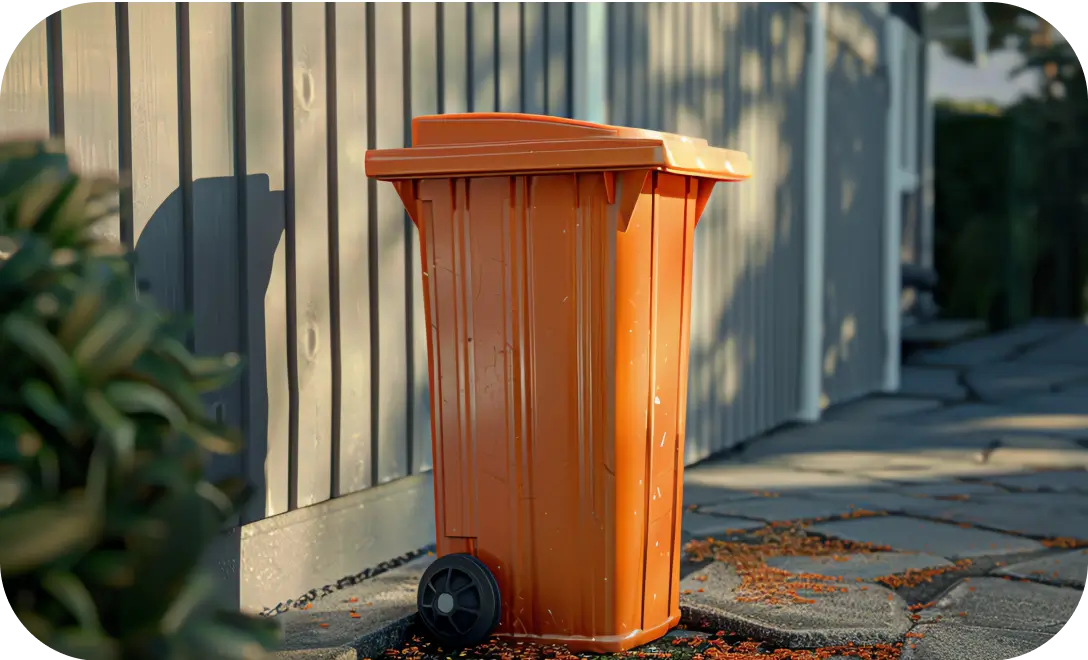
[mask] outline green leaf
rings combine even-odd
[[[87,332],[77,344],[73,352],[74,362],[81,368],[86,368],[96,359],[106,359],[101,355],[111,343],[117,340],[127,332],[129,326],[133,320],[132,310],[125,306],[110,307]],[[96,376],[107,376],[110,374],[92,374]]]
[[[15,511],[0,512],[0,566],[6,576],[16,576],[44,565],[61,556],[90,547],[97,539],[102,522],[100,513],[90,508],[81,500],[73,500],[59,504],[47,504]]]
[[[22,190],[15,212],[15,226],[22,229],[33,229],[43,233],[48,230],[48,226],[37,227],[42,220],[49,221],[51,215],[47,210],[73,186],[74,180],[70,174],[61,170],[51,168],[44,169],[37,174],[32,182],[28,183]]]
[[[88,412],[99,426],[100,430],[109,441],[116,457],[120,464],[127,467],[131,464],[133,453],[135,449],[136,431],[136,425],[113,406],[110,400],[100,392],[93,390],[86,393],[84,397],[84,404]]]
[[[236,511],[244,505],[250,498],[253,494],[253,489],[244,478],[237,477],[232,477],[216,482],[215,487],[227,497],[232,504],[232,509]]]
[[[189,419],[199,419],[205,416],[204,404],[180,369],[166,359],[152,352],[147,352],[140,356],[125,374],[132,379],[148,383],[157,387],[169,395]]]
[[[51,375],[64,397],[70,396],[76,389],[78,380],[75,368],[62,347],[47,330],[24,315],[17,312],[8,316],[3,323],[3,334]]]
[[[83,660],[112,660],[118,656],[117,642],[101,632],[81,629],[62,629],[54,633],[48,640],[48,646],[66,655]]]
[[[243,440],[240,433],[235,429],[212,423],[199,424],[193,423],[188,426],[186,432],[197,444],[210,453],[219,454],[234,454],[240,451],[243,445]]]
[[[184,626],[197,610],[208,603],[215,594],[216,584],[212,576],[202,571],[197,571],[164,614],[160,623],[162,634],[171,635],[176,633]]]
[[[33,380],[23,385],[20,391],[24,402],[32,411],[63,434],[68,434],[74,426],[74,421],[68,409],[60,403],[52,389],[45,383],[39,380]]]
[[[185,414],[171,397],[158,388],[146,383],[127,381],[115,381],[106,386],[105,394],[109,401],[118,409],[127,414],[147,414],[156,415],[167,421],[175,429],[180,430],[184,429],[188,421]]]
[[[37,456],[43,446],[40,434],[22,416],[10,413],[0,414],[0,463],[17,463]]]
[[[155,315],[148,313],[136,313],[123,333],[115,336],[87,365],[89,371],[102,379],[113,376],[120,371],[128,368],[149,346],[158,328],[158,320]]]
[[[0,262],[0,299],[16,294],[26,295],[27,285],[30,280],[41,273],[48,266],[51,255],[51,248],[47,243],[35,237],[26,237],[21,240],[17,240],[7,237],[18,245],[18,249],[6,259]]]
[[[60,602],[79,623],[85,632],[92,632],[97,633],[101,631],[101,627],[96,606],[92,597],[83,583],[76,576],[66,572],[49,572],[42,579],[42,587]]]
[[[136,579],[135,560],[131,553],[117,550],[100,550],[85,558],[81,563],[79,572],[87,582],[98,584],[115,589],[130,587]]]
[[[94,322],[104,302],[104,291],[100,283],[95,280],[82,282],[66,317],[62,322],[58,334],[58,340],[67,349],[72,350]]]
[[[234,514],[234,507],[233,503],[229,497],[210,483],[205,481],[200,481],[195,486],[195,490],[200,496],[214,507],[221,518],[225,520]]]

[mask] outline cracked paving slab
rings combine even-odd
[[[847,582],[859,580],[870,581],[878,578],[915,571],[943,568],[951,569],[956,565],[937,555],[887,552],[853,554],[837,557],[814,557],[790,556],[767,558],[766,565],[798,574],[810,574],[842,578]]]
[[[809,527],[808,531],[845,540],[889,547],[896,551],[929,553],[951,559],[955,559],[1012,554],[1042,550],[1044,546],[1035,541],[1000,533],[948,524],[897,516],[882,516],[824,523]]]
[[[1038,648],[1047,642],[1052,636],[1047,634],[1010,630],[1004,630],[964,625],[954,626],[939,626],[925,629],[922,638],[906,640],[900,660],[1005,660],[1018,657]]]
[[[996,475],[983,479],[985,482],[1017,490],[1068,493],[1076,492],[1083,493],[1086,497],[1084,505],[1088,506],[1088,471],[1082,470],[1053,470],[1014,475]],[[1082,452],[1087,456],[1088,452]]]
[[[938,408],[945,403],[938,398],[929,398],[897,396],[895,397],[872,397],[830,408],[825,413],[821,419],[832,421],[873,421],[902,415],[913,414]]]
[[[1088,541],[1088,513],[1059,506],[1053,501],[1042,506],[1030,506],[1017,503],[1016,496],[994,497],[964,502],[944,502],[945,506],[927,511],[926,516],[955,523],[975,525],[1020,535],[1041,538],[1065,538]]]
[[[1058,586],[1065,586],[1083,590],[1088,576],[1088,549],[1081,549],[1050,555],[1004,567],[996,572],[1000,575],[1007,575],[1020,579],[1028,579]]]
[[[808,648],[845,645],[851,643],[860,645],[898,642],[911,626],[906,603],[892,592],[878,585],[868,585],[864,591],[860,585],[841,585],[846,592],[804,593],[813,603],[772,604],[760,602],[742,602],[737,600],[741,579],[732,567],[720,562],[713,562],[681,582],[681,607],[688,620],[705,623],[708,629],[730,630],[784,648]]]
[[[1020,361],[994,364],[971,369],[964,377],[966,383],[983,401],[1003,401],[1036,393],[1044,393],[1061,384],[1075,382],[1088,377],[1088,365],[1043,364]]]
[[[761,521],[734,517],[709,515],[705,515],[697,512],[684,511],[682,521],[682,529],[685,534],[695,538],[721,537],[736,533],[753,530],[764,527],[765,523]]]
[[[724,503],[700,509],[709,513],[731,516],[740,516],[759,519],[768,522],[778,522],[823,519],[853,514],[860,509],[854,504],[829,498],[825,500],[790,496],[775,498]]]
[[[943,401],[961,401],[966,399],[968,395],[967,389],[960,383],[958,370],[948,368],[905,366],[901,368],[900,388],[897,393],[899,396],[916,397],[930,397]],[[919,411],[910,411],[911,415]]]
[[[971,367],[1000,361],[1013,357],[1019,352],[1030,351],[1046,341],[1055,339],[1081,326],[1074,321],[1044,320],[1035,320],[1026,324],[1002,332],[955,344],[948,347],[920,352],[911,361],[920,364],[965,367]]]
[[[1080,601],[1082,592],[1074,589],[992,577],[961,581],[940,598],[933,607],[925,611],[925,621],[933,621],[940,615],[940,621],[918,625],[920,633],[931,626],[948,625],[966,625],[997,629],[1014,630],[1052,635],[1061,630],[1071,618]]]

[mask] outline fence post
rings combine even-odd
[[[827,122],[827,4],[810,2],[809,21],[809,48],[807,65],[806,108],[804,250],[804,272],[801,382],[799,420],[809,422],[817,421],[821,414],[823,333],[824,315],[825,243],[826,142]]]
[[[904,123],[903,108],[904,48],[903,31],[905,27],[900,18],[889,13],[884,22],[884,44],[888,82],[890,93],[886,121],[886,152],[884,234],[883,257],[885,365],[881,388],[888,393],[899,390],[901,350],[901,289],[902,196],[904,188],[901,171]],[[906,145],[911,149],[917,145]]]

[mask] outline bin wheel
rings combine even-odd
[[[428,567],[420,581],[417,597],[418,615],[425,628],[444,647],[467,647],[482,644],[499,623],[501,610],[500,595],[496,579],[483,562],[470,554],[451,554],[439,558]]]

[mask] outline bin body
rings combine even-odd
[[[576,651],[617,652],[659,638],[679,621],[679,567],[684,429],[694,230],[715,178],[675,173],[651,160],[604,159],[625,140],[658,141],[659,160],[666,161],[670,136],[631,131],[641,137],[597,138],[597,132],[627,130],[563,120],[514,115],[466,115],[416,118],[413,149],[368,152],[368,175],[393,180],[420,233],[429,358],[438,552],[475,554],[495,574],[501,595],[502,615],[496,634],[507,639],[566,644]],[[718,165],[717,180],[748,176],[744,155],[701,145],[702,152],[733,161]],[[588,168],[574,171],[561,142],[583,142]],[[515,153],[479,146],[504,141]],[[542,168],[531,159],[546,152]]]

